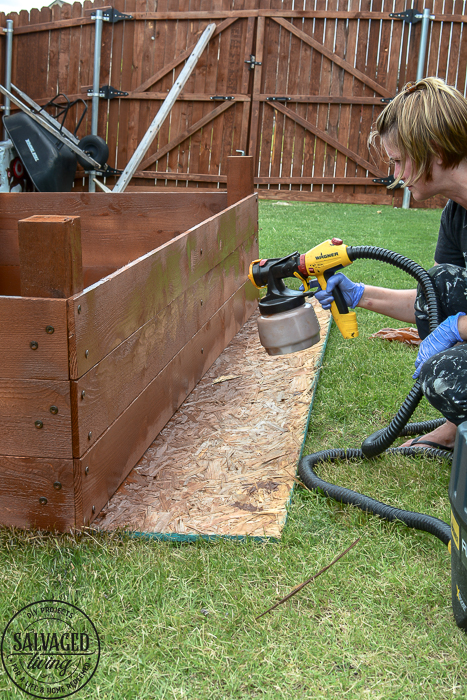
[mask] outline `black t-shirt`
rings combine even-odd
[[[442,213],[440,224],[439,235],[435,255],[435,260],[437,264],[450,263],[462,267],[467,267],[467,211],[461,206],[449,199]]]

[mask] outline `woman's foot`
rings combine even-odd
[[[406,447],[412,446],[413,440],[417,441],[415,445],[431,447],[425,441],[431,442],[443,447],[448,450],[453,450],[457,428],[455,424],[449,421],[445,423],[432,431],[418,438],[411,438],[401,446]]]

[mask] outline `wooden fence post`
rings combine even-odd
[[[69,216],[39,215],[18,221],[18,229],[21,296],[36,297],[68,298],[83,290],[83,277],[80,216]]]
[[[249,195],[254,194],[254,160],[253,156],[229,156],[227,160],[227,206],[230,206]]]

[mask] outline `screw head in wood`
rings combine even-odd
[[[49,411],[50,409],[50,413],[55,415],[58,414],[58,410],[59,410],[57,406],[53,405],[51,405]]]
[[[43,427],[43,422],[39,420],[35,421],[35,427],[38,429],[42,429]]]
[[[82,390],[81,395],[81,396],[82,401],[85,397],[85,390]]]
[[[77,310],[79,315],[81,312],[81,305],[78,305]]]
[[[42,505],[46,505],[48,501],[48,499],[44,497],[40,497],[39,499],[39,503]]]
[[[85,351],[85,357],[87,358],[89,354],[89,350],[87,348]]]
[[[51,334],[55,333],[54,332],[54,327],[49,325],[50,326],[46,326],[46,333]]]
[[[31,343],[30,341],[30,346],[32,350],[34,350],[38,349],[38,343],[36,341],[32,341]]]
[[[53,483],[53,485],[54,489],[59,490],[63,487],[62,486],[61,482],[57,481]]]
[[[84,470],[85,474],[87,475],[89,472],[89,466],[86,466]]]
[[[201,348],[201,354],[205,353],[204,352],[204,348]]]
[[[95,510],[95,505],[93,505],[92,508],[92,513],[96,513],[95,512],[96,508]]]
[[[88,440],[91,440],[92,436],[92,431],[89,431],[88,436]]]
[[[203,300],[200,300],[201,307],[203,304]]]

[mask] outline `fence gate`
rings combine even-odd
[[[254,33],[254,18],[232,16],[221,19],[212,19],[217,25],[215,32],[179,98],[136,175],[152,184],[177,184],[198,183],[204,187],[226,182],[227,157],[237,151],[246,151],[251,98],[248,92],[250,67],[245,61],[251,56]],[[138,111],[138,133],[143,135],[172,85],[174,75],[178,74],[195,46],[201,32],[211,20],[204,16],[202,22],[183,18],[183,12],[178,20],[166,20],[167,29],[183,39],[183,48],[175,41],[170,45],[174,55],[163,67],[131,91],[129,98],[133,103],[132,112]],[[151,112],[138,110],[138,102],[143,103],[150,100]]]
[[[386,27],[379,21],[381,13],[337,11],[338,3],[331,0],[323,11],[316,7],[312,17],[271,16],[258,18],[256,45],[256,58],[249,151],[256,156],[258,187],[262,190],[262,196],[278,196],[320,200],[389,203],[394,194],[372,180],[388,177],[388,168],[374,153],[370,154],[367,143],[372,123],[396,91],[397,67],[392,76],[387,72],[389,45],[394,59],[399,60],[401,31],[386,19]]]

